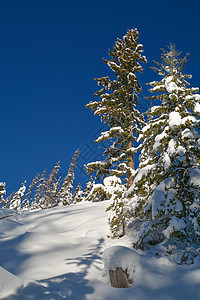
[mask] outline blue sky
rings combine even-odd
[[[18,189],[20,185],[25,179],[29,182],[37,172],[41,173],[46,167],[49,172],[60,159],[62,168],[61,174],[68,171],[70,159],[77,148],[81,150],[76,177],[76,183],[87,180],[81,170],[81,166],[90,158],[92,159],[99,154],[98,150],[92,142],[101,126],[100,120],[84,107],[90,100],[94,100],[93,94],[98,89],[93,78],[108,75],[109,70],[102,61],[102,57],[108,58],[108,48],[112,48],[117,38],[121,38],[130,28],[137,27],[140,34],[140,41],[143,45],[148,62],[144,67],[144,73],[140,80],[144,89],[143,94],[147,95],[145,83],[155,79],[155,73],[149,68],[153,66],[152,59],[160,60],[161,48],[166,48],[169,43],[174,43],[179,51],[190,53],[189,61],[185,71],[193,75],[191,86],[200,86],[200,61],[199,57],[200,49],[200,20],[199,16],[200,4],[198,0],[187,1],[183,0],[154,1],[116,0],[88,1],[34,0],[22,1],[0,0],[0,36],[1,40],[0,55],[0,120],[1,136],[0,159],[0,181],[6,181],[8,194],[12,191]]]

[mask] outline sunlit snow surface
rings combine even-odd
[[[138,254],[130,248],[135,233],[130,231],[128,235],[121,239],[112,240],[107,237],[108,233],[107,218],[105,211],[108,201],[99,203],[82,203],[65,207],[60,207],[42,211],[13,213],[14,215],[0,220],[0,298],[13,300],[40,299],[101,300],[123,299],[128,300],[178,300],[200,300],[200,261],[198,257],[192,266],[178,265],[163,256],[155,256],[155,250],[143,252],[139,250]],[[128,289],[116,289],[107,285],[109,278],[104,272],[109,266],[104,266],[102,258],[105,249],[106,264],[111,263],[113,267],[118,265],[125,255],[123,263],[131,270],[134,266],[133,282],[134,286]],[[0,210],[0,217],[12,214],[12,211]],[[131,249],[124,252],[124,247]],[[112,246],[123,246],[117,248]]]

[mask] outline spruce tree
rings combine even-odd
[[[13,197],[10,202],[9,207],[10,209],[21,210],[22,208],[22,199],[24,195],[26,188],[25,183],[26,185],[26,181],[25,181],[20,188],[13,196]]]
[[[57,182],[57,177],[60,167],[60,160],[56,165],[51,172],[49,176],[46,180],[44,186],[44,188],[42,196],[39,202],[40,207],[44,209],[46,208],[50,208],[54,206],[57,200],[55,192],[58,191],[58,181],[60,184],[60,178]]]
[[[40,207],[40,202],[44,191],[45,191],[46,175],[47,169],[45,169],[40,177],[40,178],[38,182],[38,183],[34,197],[34,201],[32,201],[31,206],[32,209],[36,209]]]
[[[95,182],[92,176],[90,176],[89,180],[86,185],[84,192],[84,198],[87,202],[88,199],[87,199],[92,189],[94,184],[95,184]]]
[[[39,172],[34,178],[31,183],[25,196],[22,204],[22,207],[27,209],[28,208],[31,206],[31,195],[38,182],[39,176]]]
[[[150,101],[158,101],[158,105],[154,106],[147,112],[150,117],[148,124],[142,129],[142,133],[139,138],[141,151],[139,168],[135,172],[133,185],[130,189],[130,193],[135,194],[139,200],[136,204],[135,211],[135,217],[139,217],[145,221],[137,242],[137,246],[143,247],[146,243],[155,244],[166,238],[169,239],[173,237],[182,241],[190,240],[194,241],[199,238],[200,212],[200,185],[198,181],[200,177],[200,138],[199,134],[200,120],[200,96],[198,93],[198,88],[190,88],[188,81],[192,76],[183,73],[188,55],[180,59],[180,52],[176,51],[175,46],[170,45],[168,51],[162,50],[162,63],[157,63],[154,69],[161,77],[161,81],[154,81],[150,83],[153,96],[149,97]]]
[[[108,143],[104,153],[105,159],[102,161],[93,162],[88,164],[87,167],[88,175],[96,171],[96,178],[100,177],[104,179],[107,176],[114,175],[119,176],[126,180],[128,186],[132,184],[132,179],[131,175],[134,168],[133,149],[133,143],[140,130],[141,125],[144,122],[140,113],[136,107],[138,103],[138,94],[142,91],[136,74],[143,71],[141,63],[147,63],[145,56],[142,56],[142,49],[143,45],[138,42],[139,34],[136,28],[129,30],[123,39],[117,39],[112,51],[109,50],[110,60],[104,59],[103,60],[113,72],[115,78],[113,81],[109,76],[96,79],[98,85],[103,87],[94,95],[101,98],[99,101],[91,102],[85,107],[91,108],[95,115],[101,116],[101,121],[105,123],[109,126],[109,130],[101,133],[100,137],[95,141],[98,143],[106,141]]]
[[[9,208],[10,206],[10,204],[15,194],[15,192],[12,192],[5,200],[3,204],[2,208]]]
[[[74,192],[73,197],[73,203],[77,203],[82,201],[84,199],[83,195],[83,191],[81,185],[81,183],[79,183],[79,184]]]
[[[72,159],[68,173],[65,179],[64,180],[62,185],[59,191],[59,195],[58,196],[59,200],[58,201],[60,205],[68,205],[72,203],[73,201],[72,191],[73,187],[74,175],[74,168],[76,167],[77,161],[79,154],[79,150],[77,150],[74,155]]]
[[[61,179],[61,177],[59,177],[58,180],[56,178],[54,183],[53,181],[53,184],[49,194],[49,208],[52,207],[57,206],[59,202],[59,191]]]
[[[106,210],[108,213],[108,219],[112,238],[118,238],[123,236],[126,234],[127,226],[130,220],[129,220],[132,215],[132,211],[131,202],[126,196],[127,189],[126,188],[118,177],[114,176],[111,176],[104,179],[104,184],[106,193],[110,201],[109,205]]]
[[[4,197],[6,193],[6,189],[5,188],[6,184],[4,182],[0,182],[0,207],[3,207],[5,203]]]

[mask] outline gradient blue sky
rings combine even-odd
[[[76,149],[80,148],[82,154],[93,159],[94,155],[93,150],[98,154],[98,150],[94,147],[89,154],[84,153],[91,144],[95,134],[101,126],[100,120],[84,107],[89,101],[94,99],[93,95],[97,88],[93,78],[108,75],[108,68],[102,61],[102,57],[108,57],[107,49],[112,47],[118,37],[122,37],[129,28],[137,27],[140,34],[140,41],[144,46],[145,54],[149,63],[144,66],[144,74],[140,81],[142,85],[155,79],[155,73],[149,69],[153,65],[152,60],[160,60],[160,48],[166,48],[169,43],[174,43],[178,49],[184,53],[189,52],[190,56],[186,71],[194,76],[190,82],[192,86],[200,86],[200,19],[199,15],[200,7],[199,0],[194,1],[176,0],[161,1],[109,0],[94,1],[29,0],[23,1],[0,0],[0,37],[1,41],[0,52],[0,126],[1,130],[0,165],[0,181],[6,181],[8,193],[19,188],[20,184],[26,179],[30,181],[38,172],[40,173],[46,168],[50,171],[60,159],[62,168],[61,173],[67,172],[69,165],[69,161]],[[77,173],[76,182],[85,180],[82,172]],[[84,162],[83,155],[79,160],[79,168]],[[143,92],[146,96],[146,88]]]

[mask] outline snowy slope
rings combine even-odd
[[[59,207],[47,210],[31,212],[26,211],[15,213],[11,216],[0,220],[0,298],[17,300],[28,299],[53,299],[88,300],[110,300],[114,299],[149,300],[173,300],[177,299],[186,300],[200,300],[200,264],[198,258],[192,266],[179,266],[172,262],[166,257],[156,257],[150,252],[140,253],[139,265],[134,276],[134,287],[127,289],[117,289],[104,284],[108,282],[102,258],[103,250],[115,245],[120,245],[131,248],[131,234],[119,240],[112,240],[107,237],[108,233],[107,218],[105,211],[108,202],[99,203],[82,203],[65,207]],[[13,213],[6,210],[0,210],[0,216]],[[105,250],[112,256],[112,251]],[[133,261],[130,265],[134,265]]]

